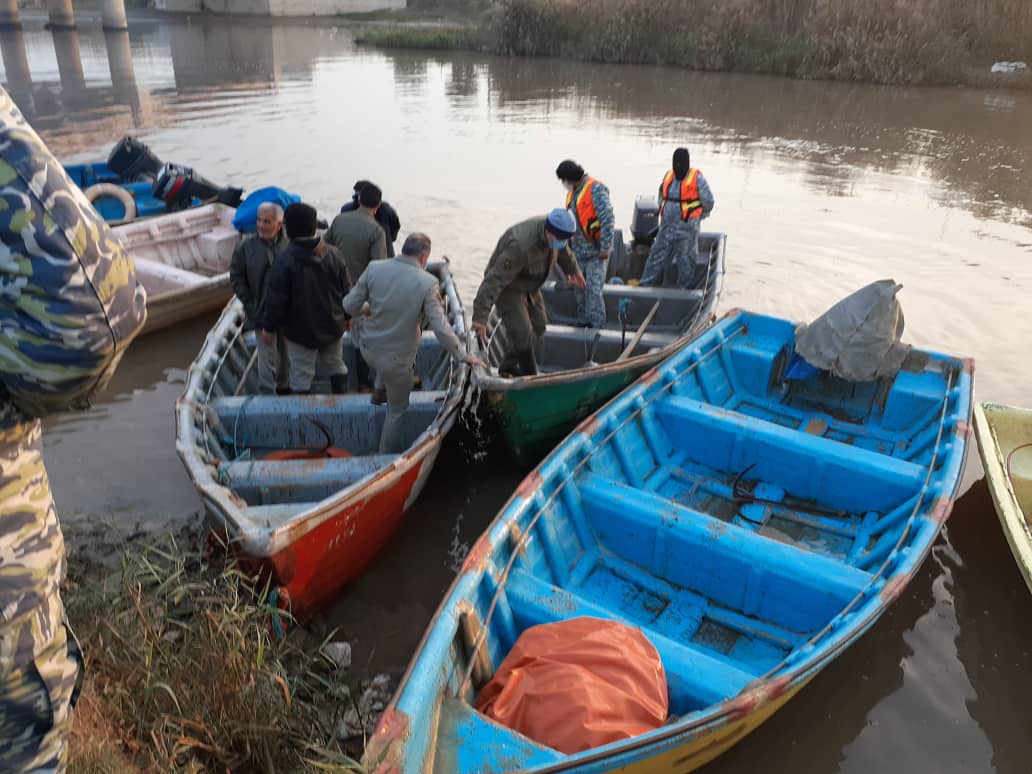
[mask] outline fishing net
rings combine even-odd
[[[475,707],[490,718],[539,743],[568,755],[643,734],[664,725],[668,711],[667,679],[657,651],[640,630],[612,621],[584,617],[536,626],[524,631],[489,683],[481,691]]]

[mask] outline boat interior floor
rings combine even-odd
[[[248,372],[239,390],[256,388],[254,369],[246,372],[247,350],[227,354],[233,362],[220,396],[211,398],[207,406],[207,439],[220,461],[217,472],[219,480],[247,504],[246,516],[263,527],[275,528],[343,489],[389,467],[400,455],[382,455],[377,451],[388,406],[372,404],[370,392],[278,396],[253,394],[234,395],[234,385],[241,377],[232,375]],[[404,441],[410,446],[432,425],[447,400],[453,364],[432,334],[424,335],[417,355],[413,390],[403,420]],[[356,390],[354,349],[348,341],[345,346],[345,363],[349,363],[351,387]],[[312,388],[329,389],[318,377]]]

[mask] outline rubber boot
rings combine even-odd
[[[345,394],[348,390],[348,374],[334,374],[330,376],[331,392],[334,394]]]
[[[538,374],[538,370],[534,350],[529,349],[517,353],[520,372],[522,376],[532,376]]]

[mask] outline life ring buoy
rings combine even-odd
[[[114,198],[124,207],[124,214],[122,218],[107,221],[112,225],[119,225],[133,220],[137,214],[137,207],[132,194],[122,187],[111,183],[99,183],[89,187],[83,192],[88,201],[92,204],[102,198]]]

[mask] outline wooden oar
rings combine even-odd
[[[257,345],[248,363],[243,371],[238,384],[234,392],[234,396],[239,395],[245,384],[246,380],[258,357],[258,347]]]
[[[626,359],[635,348],[648,327],[660,306],[661,300],[657,300],[636,331],[630,342],[616,360],[616,362]]]

